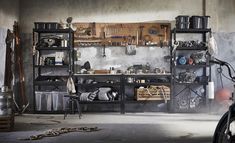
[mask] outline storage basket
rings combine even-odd
[[[64,96],[67,95],[68,95],[68,93],[63,91],[37,91],[35,92],[36,98],[36,110],[39,111],[60,111],[64,110],[64,107],[66,102]]]

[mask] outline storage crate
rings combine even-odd
[[[166,100],[164,101],[170,100],[170,88],[166,86],[151,86],[153,85],[150,86],[146,88],[137,88],[136,91],[136,100],[140,101],[141,100]]]
[[[12,131],[14,127],[14,115],[10,115],[12,116],[0,116],[0,132],[3,132]]]
[[[36,98],[36,110],[39,111],[60,111],[64,110],[64,106],[66,102],[64,98],[65,95],[69,95],[68,94],[67,92],[59,91],[37,91],[35,92]]]
[[[36,110],[39,111],[52,111],[52,94],[51,92],[41,91],[37,91],[35,92],[36,98]]]
[[[52,91],[52,100],[53,104],[52,102],[53,107],[53,111],[61,111],[65,109],[64,106],[65,108],[66,98],[65,100],[64,96],[69,94],[66,92]]]

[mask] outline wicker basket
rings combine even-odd
[[[152,85],[146,88],[137,88],[136,91],[136,100],[166,100],[164,101],[170,100],[170,88],[166,86],[154,86]]]

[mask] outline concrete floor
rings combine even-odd
[[[213,132],[220,117],[219,115],[199,114],[178,114],[156,113],[128,113],[124,115],[121,115],[117,113],[92,113],[88,114],[84,114],[81,120],[79,120],[77,115],[70,115],[63,121],[63,115],[44,115],[30,114],[16,117],[15,132],[10,132],[0,133],[0,143],[22,143],[26,142],[45,143],[85,143],[89,142],[94,143],[132,143],[130,142],[139,143],[157,143],[155,142],[164,143],[211,143]],[[81,127],[83,126],[93,127],[96,126],[102,129],[102,131],[86,133],[77,132],[65,134],[56,137],[44,138],[38,141],[21,141],[16,138],[24,138],[32,135],[41,133],[48,129],[64,127]]]

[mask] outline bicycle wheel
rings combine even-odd
[[[223,117],[220,120],[216,128],[214,135],[213,143],[235,143],[235,115],[231,115],[230,124],[229,123],[230,129],[230,135],[226,134],[227,132],[227,125],[228,113],[225,113]]]

